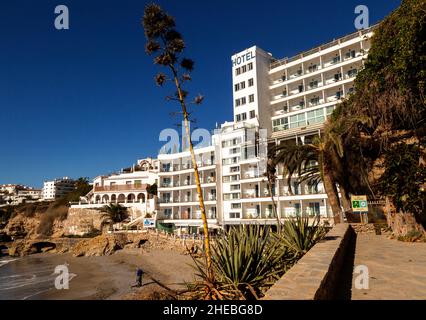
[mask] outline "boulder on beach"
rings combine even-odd
[[[74,257],[89,256],[97,256],[110,255],[117,251],[130,246],[134,247],[138,247],[147,240],[146,236],[140,235],[129,235],[122,233],[118,233],[116,234],[109,234],[101,235],[91,239],[82,240],[76,245],[74,247],[71,251]]]

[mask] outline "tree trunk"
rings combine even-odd
[[[279,215],[278,217],[277,206],[274,197],[273,193],[272,192],[272,183],[270,178],[268,178],[268,190],[271,197],[272,204],[273,208],[273,213],[277,220],[277,232],[280,233],[280,229],[281,223]]]
[[[348,222],[355,222],[355,217],[353,214],[350,198],[349,194],[343,186],[339,184],[339,189],[341,197],[342,198],[340,198],[344,213],[346,217]]]
[[[322,179],[324,184],[324,188],[326,192],[330,206],[331,206],[333,214],[334,223],[337,224],[342,222],[341,217],[341,213],[342,213],[340,205],[340,203],[336,186],[332,177],[331,174],[330,170],[326,164],[322,160]]]
[[[388,226],[392,229],[393,234],[397,237],[404,236],[411,234],[417,234],[426,236],[426,232],[422,225],[423,224],[418,223],[416,219],[414,214],[410,213],[402,212],[401,209],[398,213],[390,202],[388,198],[386,200],[386,214]]]
[[[208,278],[211,283],[214,281],[214,275],[212,267],[212,262],[210,248],[210,239],[208,229],[208,225],[201,185],[199,173],[195,155],[193,147],[189,125],[189,117],[184,100],[182,92],[176,72],[171,65],[172,72],[173,70],[175,84],[178,91],[179,99],[182,109],[185,129],[188,140],[190,154],[193,167],[194,171],[196,186],[203,225],[204,239]]]

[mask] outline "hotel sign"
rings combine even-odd
[[[255,54],[251,51],[244,54],[237,56],[234,60],[233,58],[232,64],[233,62],[233,67],[239,66],[239,65],[247,62],[255,58]]]
[[[365,195],[361,195],[355,196],[357,195],[351,195],[351,200],[352,208],[354,212],[368,212],[368,207],[367,196]]]

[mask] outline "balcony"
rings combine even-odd
[[[247,179],[258,178],[264,176],[262,175],[257,172],[253,171],[247,171],[242,175],[241,180]]]
[[[125,191],[140,190],[142,191],[146,189],[146,184],[127,184],[123,185],[119,185],[99,186],[94,186],[94,192],[100,192],[119,191]]]
[[[243,214],[243,219],[255,219],[260,218],[260,213],[257,209],[253,208],[247,208]]]

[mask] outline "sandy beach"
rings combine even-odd
[[[54,300],[58,299],[69,300],[79,299],[84,300],[111,299],[115,300],[126,299],[152,299],[157,292],[169,293],[169,289],[174,290],[185,289],[184,283],[194,280],[194,271],[191,257],[172,250],[153,249],[148,251],[140,249],[123,249],[110,256],[90,257],[73,257],[69,254],[38,254],[26,257],[13,261],[1,267],[0,274],[19,272],[31,273],[33,260],[40,263],[53,273],[55,265],[68,264],[69,271],[73,276],[68,290],[57,290],[54,286],[54,274],[45,280],[46,287],[39,293],[31,293],[26,296],[20,293],[3,290],[0,299],[17,299]],[[144,269],[143,284],[141,288],[131,287],[135,284],[137,267]],[[25,286],[18,288],[20,292],[25,290]]]

